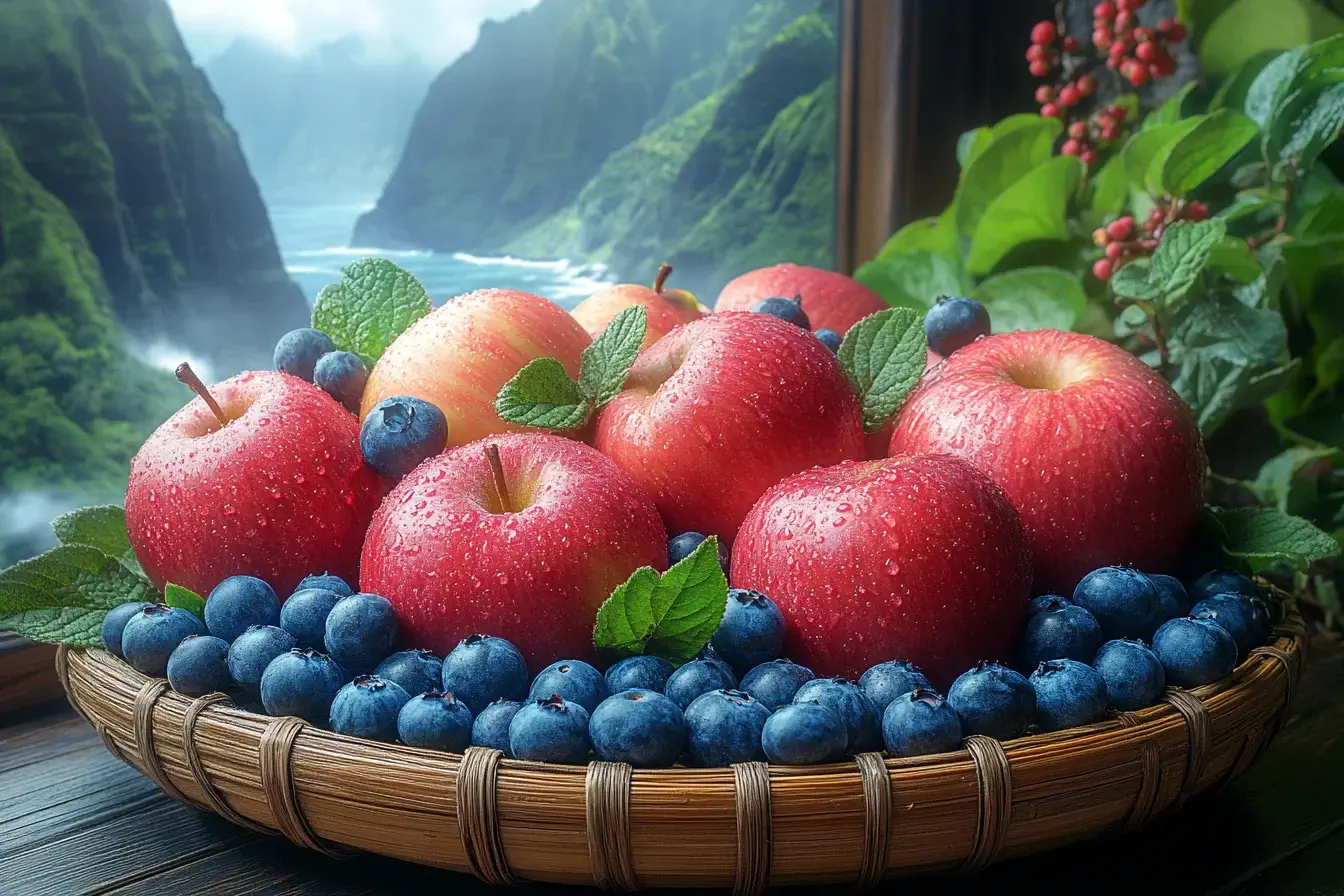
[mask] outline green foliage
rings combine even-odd
[[[81,545],[61,545],[38,557],[23,561],[0,572],[0,630],[12,631],[37,641],[85,646],[101,646],[100,627],[106,611],[122,603],[147,599],[153,590],[148,583],[133,574],[118,560],[92,547]]]
[[[428,293],[412,274],[385,258],[365,258],[343,267],[341,281],[322,288],[312,309],[312,326],[329,336],[338,349],[354,352],[371,368],[389,345],[414,322],[429,313],[432,305]]]
[[[1237,508],[1214,510],[1213,516],[1222,532],[1223,548],[1228,555],[1246,561],[1256,572],[1277,561],[1285,561],[1303,569],[1315,561],[1337,556],[1340,552],[1339,542],[1306,520],[1272,508]]]
[[[90,546],[118,560],[134,574],[143,576],[143,571],[133,551],[127,530],[125,512],[120,505],[98,505],[85,507],[63,514],[52,521],[53,531],[60,543]]]
[[[926,346],[921,314],[907,308],[897,308],[872,314],[856,323],[845,335],[838,353],[839,362],[861,398],[865,431],[877,432],[891,420],[919,381],[925,364]]]
[[[166,605],[186,610],[204,621],[205,600],[197,593],[185,587],[170,583],[165,586],[163,600]]]

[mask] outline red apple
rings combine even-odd
[[[689,291],[665,288],[664,284],[672,266],[664,264],[659,269],[652,288],[637,284],[620,284],[603,289],[587,298],[570,312],[594,340],[604,331],[616,314],[628,307],[637,305],[646,309],[647,319],[645,335],[641,348],[647,348],[676,326],[699,318],[710,312]]]
[[[419,466],[396,486],[372,520],[363,549],[361,590],[385,595],[397,608],[403,643],[445,655],[465,636],[478,632],[503,637],[518,645],[534,671],[558,659],[593,659],[592,633],[598,607],[639,566],[666,569],[666,534],[652,501],[614,463],[585,444],[551,435],[517,434],[495,437],[450,451]],[[497,447],[509,505],[502,508],[495,496],[487,445]]]
[[[921,666],[941,688],[980,659],[1009,660],[1026,612],[1031,590],[1030,552],[1019,518],[1004,492],[967,462],[948,456],[925,455],[846,463],[795,475],[768,491],[743,522],[732,555],[733,586],[760,590],[777,602],[789,621],[787,655],[823,676],[842,675],[855,679],[874,663],[905,658]]]
[[[384,484],[363,462],[358,446],[359,425],[354,416],[318,387],[285,373],[269,371],[241,373],[209,390],[229,422],[222,426],[201,398],[191,401],[151,435],[132,461],[125,506],[130,543],[150,579],[160,588],[171,581],[205,595],[225,577],[247,573],[269,582],[283,598],[306,575],[328,572],[353,581],[357,577],[360,552],[366,527],[383,494]]]
[[[1089,335],[1046,330],[993,335],[956,351],[928,375],[899,414],[890,452],[944,452],[967,458],[1004,488],[1020,513],[1033,547],[1036,590],[1069,593],[1084,574],[1102,565],[1129,564],[1146,571],[1163,572],[1173,568],[1200,513],[1206,462],[1198,426],[1190,409],[1157,373],[1124,350]]]
[[[773,296],[791,298],[796,295],[801,296],[803,309],[807,314],[813,330],[832,329],[843,336],[855,323],[867,316],[890,307],[881,297],[867,287],[844,275],[831,271],[786,263],[749,272],[730,281],[719,294],[714,311],[749,311],[755,303]]]
[[[390,345],[369,374],[362,402],[362,416],[381,400],[395,396],[415,396],[436,405],[444,414],[448,425],[448,447],[456,447],[496,433],[524,431],[529,428],[502,420],[493,405],[500,388],[528,363],[544,356],[558,359],[572,378],[577,378],[581,353],[592,340],[575,319],[549,300],[517,290],[487,289],[456,297],[416,322]]]
[[[767,314],[717,313],[677,328],[638,357],[624,390],[598,414],[594,444],[652,496],[670,532],[694,531],[716,535],[730,546],[742,518],[765,490],[789,475],[814,466],[864,457],[864,439],[859,401],[834,355],[809,332]]]

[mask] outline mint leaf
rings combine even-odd
[[[840,363],[861,398],[865,431],[874,433],[893,418],[921,377],[926,359],[926,345],[921,316],[910,309],[898,308],[875,313],[859,321],[846,333],[838,353]]]
[[[117,559],[134,574],[144,576],[143,571],[133,551],[128,535],[124,508],[116,505],[98,505],[76,509],[57,517],[51,524],[58,541],[64,544],[87,545]]]
[[[1053,329],[1071,330],[1086,305],[1086,295],[1078,278],[1070,272],[1050,267],[1028,267],[987,278],[973,291],[972,296],[985,306],[996,331],[1007,332],[1018,330]]]
[[[312,326],[328,335],[337,348],[355,353],[371,368],[391,343],[415,321],[429,313],[432,305],[428,293],[414,276],[391,261],[383,258],[367,258],[353,262],[342,269],[342,280],[320,290],[312,314]]]
[[[972,237],[966,263],[967,270],[976,276],[988,273],[1012,250],[1026,243],[1050,240],[1066,240],[1069,236],[1067,207],[1083,175],[1083,164],[1076,156],[1057,156],[1026,174],[994,198],[980,218]]]
[[[1202,184],[1232,160],[1259,131],[1258,125],[1248,117],[1236,111],[1223,109],[1202,117],[1198,124],[1186,133],[1167,151],[1161,174],[1161,184],[1164,191],[1176,196],[1183,196]]]
[[[652,567],[641,567],[604,602],[598,611],[594,635],[595,647],[621,656],[656,655],[677,665],[691,659],[707,644],[722,619],[726,606],[728,588],[727,580],[719,563],[717,538],[711,535],[687,557],[660,575]]]
[[[938,295],[962,295],[969,290],[971,285],[958,259],[929,251],[917,250],[893,254],[884,254],[862,265],[855,271],[854,278],[870,288],[891,305],[922,311],[930,307]]]
[[[1160,297],[1161,289],[1150,280],[1148,263],[1131,261],[1114,273],[1109,283],[1110,288],[1117,298],[1135,301],[1153,301]]]
[[[164,603],[169,606],[183,609],[194,614],[204,622],[204,616],[205,600],[198,594],[187,588],[169,582],[164,589]]]
[[[562,364],[554,358],[539,358],[530,362],[502,387],[495,400],[495,410],[503,420],[524,425],[560,430],[576,429],[583,426],[589,417],[591,406],[576,383],[570,379]]]
[[[1187,294],[1209,262],[1215,247],[1225,236],[1226,224],[1222,219],[1213,218],[1201,222],[1178,221],[1167,228],[1152,258],[1149,270],[1149,280],[1158,291],[1165,305],[1173,306]]]
[[[126,568],[119,560],[92,546],[68,544],[59,546],[39,556],[19,563],[0,573],[0,630],[12,631],[36,641],[84,646],[101,646],[101,622],[108,610],[122,603],[155,599],[156,595],[149,584]]]
[[[1252,283],[1264,275],[1264,271],[1252,254],[1248,245],[1244,239],[1228,235],[1224,237],[1214,245],[1209,258],[1208,267],[1225,273],[1244,284]]]
[[[1213,515],[1222,528],[1224,552],[1244,560],[1257,570],[1277,560],[1287,561],[1301,568],[1315,561],[1339,555],[1340,543],[1307,520],[1269,508],[1246,508],[1222,509],[1214,508]]]
[[[606,328],[581,355],[579,390],[596,406],[601,406],[616,396],[622,389],[631,368],[638,356],[646,333],[647,313],[642,306],[631,306],[616,314]]]
[[[1291,111],[1282,117],[1286,120],[1282,126],[1276,122],[1270,134],[1269,149],[1279,164],[1292,164],[1299,170],[1309,168],[1326,148],[1337,139],[1344,124],[1344,83],[1333,85],[1312,97],[1290,98]]]

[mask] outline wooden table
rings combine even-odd
[[[293,846],[283,839],[251,833],[171,800],[140,774],[109,756],[91,729],[62,702],[49,702],[27,711],[0,711],[0,892],[4,896],[68,896],[86,893],[141,894],[441,894],[485,896],[496,892],[466,877],[368,856],[339,862]],[[883,889],[893,893],[966,894],[1040,893],[1117,894],[1248,894],[1319,896],[1344,893],[1344,647],[1317,640],[1289,725],[1257,766],[1221,792],[1193,801],[1181,815],[1166,817],[1141,832],[999,865],[979,876],[890,881]],[[532,885],[525,892],[588,894],[593,891]],[[815,888],[814,893],[838,892],[841,888]]]

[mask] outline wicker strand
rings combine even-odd
[[[93,728],[106,749],[118,760],[125,764],[131,764],[122,750],[112,737],[107,728],[97,723],[92,717],[88,715],[75,699],[70,680],[69,666],[71,649],[68,645],[62,644],[57,647],[55,662],[56,674],[69,703],[79,716]]]
[[[747,762],[733,765],[737,830],[737,845],[734,896],[757,896],[767,888],[770,872],[772,827],[769,768],[764,762]]]
[[[1138,791],[1133,805],[1119,832],[1127,833],[1145,825],[1155,813],[1161,786],[1162,772],[1159,747],[1154,741],[1146,740],[1139,744],[1139,757],[1140,763]],[[1138,727],[1142,722],[1134,712],[1116,712],[1113,718],[1126,728]]]
[[[1274,729],[1274,734],[1278,733],[1287,719],[1294,701],[1296,689],[1298,683],[1300,667],[1296,666],[1291,655],[1280,648],[1268,645],[1255,648],[1249,652],[1249,657],[1266,657],[1279,663],[1283,668],[1285,675],[1285,696],[1283,704],[1276,718]]]
[[[482,747],[470,747],[464,754],[458,769],[456,788],[456,810],[460,835],[471,873],[484,882],[496,886],[517,884],[504,854],[497,812],[497,770],[503,755],[501,751]]]
[[[891,784],[888,770],[881,754],[872,752],[856,755],[855,760],[861,776],[865,808],[865,831],[863,856],[856,888],[862,890],[875,888],[880,882],[885,874],[891,811]]]
[[[976,834],[973,848],[960,869],[965,873],[975,873],[994,861],[1002,847],[1012,807],[1011,780],[1011,767],[999,741],[979,734],[965,738],[965,745],[974,764],[978,784],[979,806]]]
[[[1187,691],[1176,687],[1168,687],[1163,700],[1180,712],[1186,724],[1188,748],[1186,766],[1178,798],[1175,805],[1179,808],[1192,795],[1200,780],[1211,744],[1210,724],[1207,709],[1200,700]]]
[[[596,761],[589,764],[586,771],[585,792],[588,850],[594,880],[598,889],[632,892],[640,888],[634,871],[629,826],[629,793],[633,768],[627,763]]]
[[[343,856],[341,851],[321,841],[311,830],[298,804],[291,767],[292,751],[296,738],[308,724],[297,717],[281,717],[273,720],[266,727],[259,743],[259,770],[264,793],[279,831],[296,845],[319,851],[333,857]]]
[[[170,689],[166,679],[149,679],[137,692],[133,705],[133,725],[134,737],[146,775],[162,790],[175,799],[188,805],[204,808],[186,797],[168,777],[156,751],[153,718],[154,707],[159,698]]]
[[[209,707],[223,703],[232,704],[228,695],[216,692],[194,699],[184,713],[182,736],[183,750],[190,770],[202,794],[203,801],[209,808],[232,824],[260,833],[275,834],[280,832],[263,827],[239,814],[225,801],[221,792],[211,781],[199,753],[195,730],[198,717]]]

